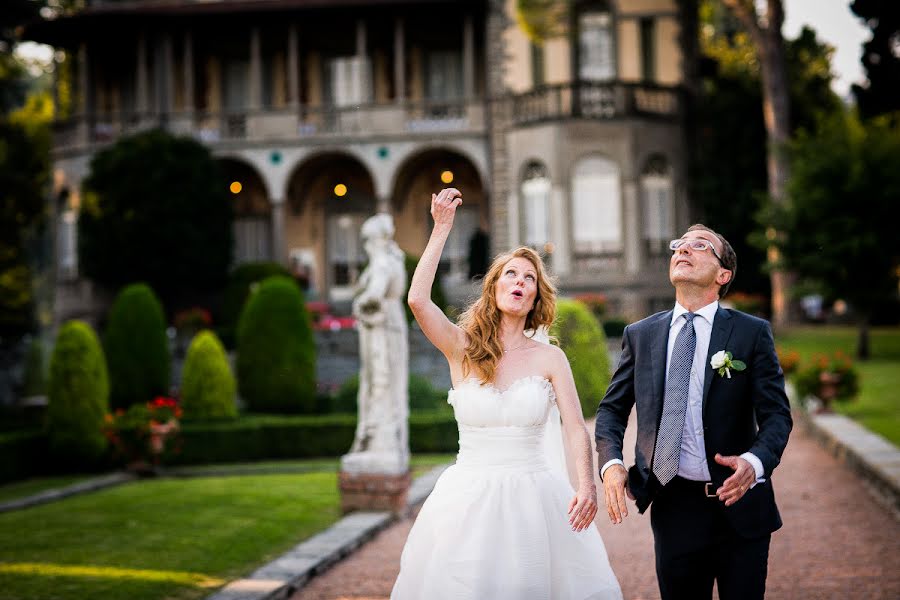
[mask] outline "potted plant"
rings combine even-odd
[[[813,397],[819,400],[821,404],[818,412],[830,412],[832,403],[836,401],[847,401],[852,399],[859,393],[859,378],[857,370],[849,356],[840,350],[832,354],[816,354],[798,369],[794,378],[798,393],[802,398]]]
[[[105,416],[104,433],[111,443],[118,456],[124,460],[127,470],[142,476],[149,476],[157,474],[159,465],[163,456],[172,446],[180,429],[179,420],[183,412],[176,399],[160,396],[149,402],[130,406],[127,410],[120,409]]]

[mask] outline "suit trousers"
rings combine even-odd
[[[771,533],[752,538],[741,537],[730,524],[725,513],[727,509],[719,499],[706,497],[703,483],[676,477],[658,492],[651,505],[651,523],[654,536],[657,574],[662,600],[695,600],[712,599],[713,582],[717,581],[719,600],[760,600],[764,599],[768,556]],[[714,492],[717,487],[713,483],[709,491]]]

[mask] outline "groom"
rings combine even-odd
[[[775,502],[771,477],[788,441],[792,420],[770,328],[765,320],[718,306],[736,272],[736,255],[726,239],[703,225],[694,225],[679,239],[672,241],[669,277],[676,290],[675,308],[630,325],[625,329],[621,359],[596,416],[596,439],[609,516],[617,524],[627,515],[625,494],[634,500],[641,514],[652,504],[651,521],[655,542],[657,576],[663,600],[711,598],[714,579],[721,600],[764,598],[770,537],[782,524]],[[637,436],[634,465],[626,472],[622,452],[623,437],[632,406],[637,405]]]

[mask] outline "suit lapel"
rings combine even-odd
[[[673,311],[671,310],[662,314],[652,326],[651,333],[651,373],[654,393],[653,398],[657,405],[656,410],[660,416],[663,406],[665,387],[668,338]]]
[[[722,350],[727,350],[727,343],[730,337],[733,325],[730,313],[720,306],[717,311],[713,322],[713,326],[705,366],[705,371],[702,406],[704,414],[709,394],[713,381],[718,375],[713,369],[710,362],[713,355]]]

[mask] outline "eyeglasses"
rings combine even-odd
[[[700,238],[686,239],[683,238],[679,239],[670,240],[669,247],[674,253],[686,244],[692,251],[702,251],[711,250],[721,264],[722,259],[718,252],[710,241]]]

